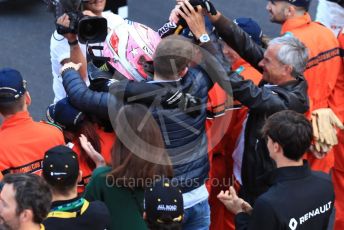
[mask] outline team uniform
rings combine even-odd
[[[309,53],[309,58],[304,75],[308,84],[308,94],[310,102],[310,107],[308,115],[310,115],[314,110],[322,108],[331,108],[335,113],[337,109],[330,104],[331,94],[335,87],[336,82],[339,75],[343,70],[343,65],[340,57],[339,46],[337,39],[329,29],[318,23],[312,22],[309,14],[305,12],[305,15],[292,19],[287,20],[282,24],[281,34],[291,33],[306,45]],[[307,158],[313,170],[320,170],[328,173],[333,166],[334,162],[333,150],[327,153],[326,157],[320,160],[316,159],[313,155],[307,155]]]
[[[258,198],[253,209],[252,215],[242,212],[236,215],[236,229],[240,230],[247,229],[253,229],[276,230],[289,229],[293,230],[300,229],[310,230],[323,229],[327,229],[330,216],[333,208],[334,200],[334,193],[332,184],[329,176],[321,172],[314,172],[310,170],[306,161],[303,166],[289,167],[284,167],[278,168],[269,175],[272,179],[272,185],[269,190]]]
[[[74,199],[63,201],[56,201],[52,203],[52,207],[50,212],[47,217],[43,222],[46,230],[58,230],[62,229],[85,230],[103,230],[110,229],[110,215],[108,210],[106,206],[103,202],[97,201],[89,202],[82,198],[74,198]]]
[[[42,161],[44,154],[47,150],[58,145],[64,145],[64,138],[61,130],[54,126],[40,122],[34,122],[27,111],[21,111],[5,119],[0,129],[0,170],[2,174],[13,173],[34,173],[39,174],[41,173]]]

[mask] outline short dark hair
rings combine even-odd
[[[25,93],[24,95],[17,99],[17,100],[9,102],[1,102],[0,105],[0,113],[5,116],[11,115],[16,113],[22,110],[25,102]]]
[[[262,130],[263,135],[265,138],[270,137],[272,141],[276,142],[283,148],[284,156],[289,159],[297,161],[301,159],[306,150],[310,147],[312,141],[313,135],[312,125],[311,124],[304,115],[290,110],[285,110],[276,113],[270,116],[265,123]]]
[[[50,189],[47,183],[40,176],[33,174],[6,174],[3,179],[4,184],[12,184],[15,191],[15,198],[17,205],[16,212],[18,216],[21,213],[26,209],[31,209],[33,213],[33,222],[40,224],[44,220],[49,212],[51,206],[52,196]]]
[[[188,40],[176,35],[172,35],[165,38],[160,42],[155,51],[153,60],[154,68],[154,72],[160,76],[167,80],[173,80],[173,76],[174,76],[178,73],[186,68],[189,64],[193,58],[195,51],[196,47]]]

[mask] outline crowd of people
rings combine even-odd
[[[26,230],[45,229],[149,229],[153,230],[254,229],[344,229],[344,223],[344,140],[344,17],[344,0],[319,0],[317,21],[313,21],[308,12],[311,0],[269,0],[266,6],[271,22],[281,24],[280,37],[268,38],[257,23],[251,18],[228,19],[210,0],[178,0],[166,23],[156,32],[144,25],[130,21],[108,11],[104,11],[106,0],[82,1],[83,15],[106,18],[108,36],[104,42],[80,44],[79,35],[67,29],[61,35],[56,31],[51,35],[50,49],[55,100],[47,109],[46,121],[34,122],[28,111],[31,101],[26,82],[20,72],[10,67],[0,69],[0,115],[4,118],[0,130],[0,166],[2,186],[0,196],[0,229]],[[59,27],[70,28],[70,14],[66,13],[56,19]]]

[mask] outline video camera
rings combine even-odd
[[[57,33],[62,34],[71,33],[78,34],[78,38],[81,43],[92,43],[103,42],[107,35],[107,22],[105,18],[96,16],[87,16],[83,15],[82,10],[82,4],[87,2],[90,0],[45,0],[49,7],[54,10],[54,14],[56,18],[56,20],[65,13],[69,16],[70,23],[69,27],[65,27],[61,25],[56,24]]]

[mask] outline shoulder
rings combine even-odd
[[[59,135],[63,135],[62,132],[62,128],[59,126],[50,122],[42,121],[38,122],[35,122],[35,126],[38,128],[39,128],[43,131],[52,132]]]
[[[98,179],[104,177],[104,180],[106,176],[111,170],[111,168],[106,166],[107,167],[100,167],[95,169],[92,174],[92,179]]]
[[[319,183],[322,183],[327,184],[332,186],[332,181],[330,175],[320,171],[312,171],[311,174],[313,179],[319,181]]]
[[[96,214],[105,216],[105,217],[110,215],[109,212],[109,211],[105,203],[101,201],[97,200],[89,202],[90,204],[89,203],[89,208],[86,210],[89,212],[95,213]]]
[[[112,11],[106,11],[102,13],[102,17],[104,17],[108,22],[108,27],[112,28],[120,24],[125,23],[125,20],[120,16],[111,12]]]

